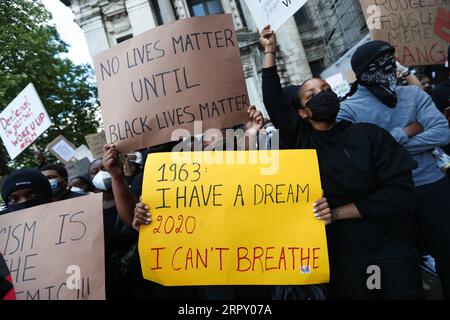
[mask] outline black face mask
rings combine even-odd
[[[340,102],[338,96],[331,90],[321,91],[321,92],[313,97],[306,105],[312,112],[312,116],[311,119],[318,122],[331,122],[335,121],[340,109]]]
[[[23,203],[13,204],[9,204],[7,207],[9,212],[19,211],[20,210],[44,204],[49,202],[46,196],[42,195],[39,195],[28,201]]]

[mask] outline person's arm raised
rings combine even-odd
[[[281,84],[280,78],[277,71],[276,62],[276,51],[277,45],[275,33],[270,28],[270,26],[266,26],[261,33],[260,38],[260,44],[264,51],[264,60],[262,74],[262,88],[264,104],[272,122],[279,131],[280,138],[288,147],[294,147],[294,142],[299,130],[302,120],[283,95],[283,90]]]
[[[275,33],[271,30],[270,31],[270,26],[266,26],[261,33],[260,38],[260,44],[264,49],[264,54],[263,67],[266,68],[276,66],[276,50],[277,48],[276,37]]]
[[[137,201],[136,200],[126,181],[123,171],[123,166],[120,160],[119,154],[114,145],[105,144],[104,149],[104,154],[103,163],[104,167],[110,174],[112,178],[112,188],[117,210],[120,218],[127,226],[132,226],[134,216],[134,212]]]

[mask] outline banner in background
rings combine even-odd
[[[51,153],[59,160],[65,164],[66,164],[74,158],[74,156],[76,149],[74,145],[62,135],[60,135],[54,139],[51,143],[47,145],[47,149]]]
[[[436,0],[402,1],[398,0],[388,1],[366,0],[360,0],[361,5],[373,40],[384,40],[396,47],[396,56],[400,63],[406,66],[444,64],[446,60],[447,50],[450,43],[450,9],[449,0]]]
[[[32,83],[29,83],[16,97],[0,114],[0,135],[11,159],[13,160],[39,137],[43,133],[52,125],[51,121]]]
[[[88,135],[84,136],[89,148],[91,151],[94,158],[99,158],[103,157],[103,148],[106,143],[106,138],[105,133],[103,130],[102,132]]]

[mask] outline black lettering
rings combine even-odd
[[[137,98],[135,91],[133,83],[135,82],[131,81],[130,86],[131,84],[131,88],[132,94],[134,99],[136,103],[142,102],[143,98],[143,89],[142,80],[140,79],[138,80],[139,84],[139,90],[137,92],[140,94]],[[147,94],[148,96],[148,93]]]
[[[147,131],[144,129],[149,129],[147,130],[152,131],[152,128],[149,126],[148,126],[146,122],[147,122],[147,117],[146,115],[143,121],[141,117],[139,118],[142,130],[142,132],[143,132]]]
[[[68,214],[64,214],[59,216],[60,217],[62,217],[61,225],[60,230],[59,238],[59,242],[54,245],[59,245],[65,243],[65,241],[62,241],[64,226],[65,217],[70,215]]]
[[[234,202],[233,206],[237,206],[236,205],[238,198],[239,197],[241,201],[241,206],[244,206],[244,201],[242,187],[241,185],[238,185],[238,187]]]
[[[37,254],[30,254],[25,256],[24,266],[22,280],[23,282],[28,281],[36,280],[38,278],[30,278],[26,279],[26,271],[30,269],[34,269],[35,267],[34,265],[30,267],[27,267],[28,258],[30,257],[37,256]]]
[[[116,129],[116,125],[112,124],[114,125],[110,125],[109,128],[110,137],[110,141],[112,144],[119,140],[119,138],[117,134],[115,133]]]
[[[186,69],[187,68],[183,67],[183,71],[185,82],[186,88],[188,89],[201,85],[197,83],[198,84],[189,85],[188,82],[186,73]]]
[[[69,221],[72,223],[76,223],[81,224],[83,231],[79,237],[77,238],[71,238],[72,241],[77,241],[81,239],[85,236],[87,229],[86,225],[81,221],[79,220],[74,220],[73,218],[85,212],[83,211],[75,213],[71,216]]]
[[[156,190],[158,192],[162,191],[162,205],[156,207],[156,209],[166,208],[170,208],[171,207],[166,205],[165,196],[165,192],[168,190],[170,190],[170,188],[161,188]],[[158,180],[158,182],[162,181],[163,180]]]
[[[178,39],[178,40],[173,37],[172,36],[172,41],[174,54],[178,54],[177,53],[176,45],[180,45],[181,43],[181,48],[182,52],[184,52],[183,47],[183,40],[181,35]]]
[[[227,29],[224,30],[225,39],[226,43],[226,47],[228,47],[228,42],[230,42],[234,48],[235,46],[235,45],[232,39],[233,33],[233,31],[232,30],[227,28]]]
[[[217,197],[221,197],[223,195],[220,193],[216,193],[216,188],[223,187],[223,184],[219,184],[221,185],[214,185],[213,190],[213,206],[222,206],[222,204],[220,203],[216,203]]]
[[[213,33],[211,32],[203,32],[202,34],[206,35],[209,49],[211,49],[211,45],[209,35]]]
[[[274,200],[272,196],[273,190],[273,186],[269,184],[267,184],[266,183],[264,193],[265,191],[264,200],[264,204],[267,204],[267,198],[270,197],[272,203],[274,203]]]

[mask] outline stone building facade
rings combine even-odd
[[[261,85],[261,74],[263,55],[259,47],[259,36],[256,30],[256,26],[244,0],[60,0],[66,5],[70,7],[75,15],[75,21],[84,31],[90,52],[92,56],[130,38],[159,25],[194,16],[223,13],[232,14],[239,42],[242,63],[251,102],[267,116],[262,100]],[[345,24],[353,26],[351,22],[355,20],[353,16],[349,17],[343,22],[345,12],[349,12],[349,6],[343,4],[351,2],[351,7],[358,5],[352,10],[362,15],[358,0],[309,0],[305,6],[292,18],[287,21],[277,32],[277,37],[279,45],[278,63],[283,85],[289,83],[300,83],[311,77],[314,72],[315,76],[328,65],[335,61],[342,48],[347,48],[352,42],[344,39],[353,39],[356,35],[343,28],[339,29],[341,36],[329,37],[337,32],[334,29]]]
[[[327,68],[337,61],[358,44],[363,38],[367,38],[369,33],[359,0],[309,0],[294,16],[296,22],[298,27],[312,72],[315,76],[320,74]]]

